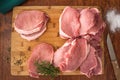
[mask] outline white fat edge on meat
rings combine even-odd
[[[14,21],[13,25],[16,31],[20,34],[27,34],[25,35],[30,34],[37,32],[42,28],[40,27],[33,28],[33,30],[27,31],[28,30],[23,30],[16,27],[15,23]],[[40,21],[38,24],[34,25],[36,26],[42,23],[43,21],[44,20]],[[45,23],[46,24],[48,20],[48,16],[46,17],[47,19]],[[18,15],[14,18],[16,19],[18,16]],[[45,16],[46,16],[46,15],[45,14]]]
[[[44,21],[41,21],[34,26],[36,27],[32,29],[36,29],[37,25],[39,27],[38,25],[42,24]]]
[[[48,15],[44,15],[44,19],[45,17],[46,19],[41,20],[38,24],[34,25],[40,27],[38,25],[43,23],[44,21],[45,23],[44,22],[44,27],[45,27],[48,21],[48,17],[50,17]],[[36,28],[35,26],[34,30]]]
[[[76,39],[71,42],[68,42],[72,45],[75,45],[76,43]],[[66,58],[66,64],[68,64],[68,62],[69,58]],[[67,54],[70,55],[72,53],[68,52]],[[70,49],[71,51],[71,48]]]
[[[90,51],[90,44],[85,45],[87,46],[86,52],[87,50],[87,56],[86,57],[89,55]],[[85,57],[85,59],[86,59],[86,58]]]
[[[71,45],[71,41],[66,41],[61,48],[65,48],[64,47],[70,46],[68,45]],[[59,56],[54,54],[54,59],[56,55],[57,56]],[[60,48],[58,49],[57,50],[61,49]],[[54,61],[56,61],[55,59]],[[62,57],[61,56],[61,58],[62,58]]]
[[[67,42],[62,46],[66,46],[70,45],[71,42]]]
[[[117,32],[115,31],[120,30],[120,13],[118,13],[116,9],[112,9],[114,10],[109,10],[106,14],[106,19],[110,26],[110,30],[113,32]]]
[[[100,71],[98,74],[98,75],[101,74],[102,74],[102,62],[100,57],[97,57],[98,61],[99,61],[101,70]]]
[[[91,8],[93,9],[98,13],[99,13],[101,12],[97,9],[99,8]]]
[[[45,24],[43,26],[44,29],[40,33],[34,34],[34,36],[31,34],[32,36],[25,36],[26,35],[20,34],[21,37],[24,39],[28,40],[29,41],[33,40],[39,37],[40,36],[45,32],[47,28],[46,28],[46,25],[48,20],[45,21]],[[38,32],[39,32],[41,29]],[[34,38],[33,38],[34,37]],[[28,39],[29,38],[29,39]]]
[[[64,46],[63,44],[64,47],[70,45],[74,45],[76,40],[75,38],[74,40],[65,42]]]
[[[76,43],[76,39],[74,39],[71,44],[74,45]]]
[[[46,26],[41,32],[33,35],[31,34],[33,36],[25,36],[21,34],[20,36],[24,39],[28,40],[29,41],[33,40],[37,38],[43,34],[45,32],[46,28]]]
[[[70,45],[74,45],[76,40],[75,38],[75,40],[66,42],[63,46],[65,47]],[[70,59],[66,57],[65,60],[65,64],[68,65],[68,60]],[[67,52],[68,55],[71,53]],[[70,48],[69,47],[69,49],[70,49]]]
[[[88,73],[81,72],[81,74],[83,74],[86,75],[89,79],[92,75],[87,74],[89,73],[89,71],[92,71],[97,66],[97,64],[92,67],[89,69]],[[89,48],[87,48],[88,51],[87,53],[90,53],[91,50],[91,46],[89,45]],[[89,54],[87,55],[86,59],[89,56]],[[94,51],[95,52],[95,51]],[[97,60],[97,59],[96,59]],[[94,75],[94,74],[93,75]]]
[[[30,34],[37,32],[42,28],[38,27],[33,29],[34,30],[27,31],[20,29],[15,26],[15,25],[14,23],[14,27],[16,31],[20,34],[27,34],[25,35]]]
[[[66,39],[67,38],[71,38],[71,37],[63,32],[61,28],[61,22],[62,20],[61,19],[65,11],[68,7],[66,7],[63,11],[61,15],[60,14],[59,23],[59,33],[61,37],[61,38]],[[65,36],[62,36],[63,35]]]
[[[92,68],[91,66],[90,70],[92,70],[97,67],[97,62],[96,63]],[[93,47],[92,46],[90,47],[94,49],[94,54],[95,54],[96,51],[95,48]],[[96,62],[97,60],[96,55],[94,55],[95,56]]]

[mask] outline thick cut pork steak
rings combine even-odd
[[[61,71],[75,71],[81,64],[86,58],[89,51],[88,52],[89,48],[89,44],[88,46],[87,41],[86,39],[76,39],[72,40],[74,39],[69,39],[64,45],[55,52],[54,57],[54,64],[55,66],[60,68]]]
[[[73,9],[75,8],[67,7],[63,10],[63,11],[60,17],[59,22],[59,33],[61,38],[66,38],[64,39],[69,38],[70,38],[79,36],[80,24],[79,20],[80,16],[79,10]]]
[[[39,73],[38,75],[36,68],[35,63],[37,60],[40,64],[41,61],[46,61],[52,63],[54,52],[53,48],[50,44],[44,43],[42,43],[34,47],[33,51],[32,51],[31,55],[28,60],[28,68],[30,76],[33,77],[38,78],[39,77]]]
[[[30,41],[31,40],[33,40],[37,38],[41,35],[43,34],[43,33],[46,29],[46,24],[48,20],[48,17],[44,12],[36,10],[32,10],[28,11],[23,11],[18,14],[15,19],[14,23],[14,27],[17,32],[21,35],[21,37]]]

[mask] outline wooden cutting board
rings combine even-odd
[[[58,23],[60,15],[65,7],[66,6],[19,6],[21,7],[16,7],[13,9],[12,26],[11,44],[11,74],[14,75],[28,75],[27,65],[26,64],[29,57],[34,46],[43,42],[49,43],[50,44],[56,49],[62,46],[66,40],[63,39],[59,37],[59,21]],[[14,30],[13,26],[15,18],[19,12],[25,11],[26,10],[38,10],[46,12],[50,18],[49,22],[47,24],[47,29],[45,33],[37,39],[32,41],[28,41],[24,39],[22,39],[18,33]],[[61,73],[61,75],[81,75],[79,70],[77,70],[73,72],[69,72]],[[87,6],[72,6],[76,8],[80,7],[83,8],[89,7]],[[103,56],[102,63],[104,63],[104,58]],[[103,41],[101,42],[102,46],[103,46]],[[104,50],[104,47],[103,48]],[[104,56],[104,53],[103,54]]]

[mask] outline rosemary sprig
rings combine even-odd
[[[50,62],[43,61],[39,63],[37,60],[35,63],[35,65],[37,68],[37,72],[43,75],[48,76],[49,76],[53,79],[58,76],[59,71],[60,72],[58,68],[56,67],[53,66],[55,65],[48,63]]]

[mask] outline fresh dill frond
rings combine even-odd
[[[37,72],[41,74],[47,76],[51,76],[49,77],[53,78],[57,77],[59,72],[60,72],[59,69],[49,62],[43,61],[39,63],[37,60],[35,63],[35,65],[37,68]]]

